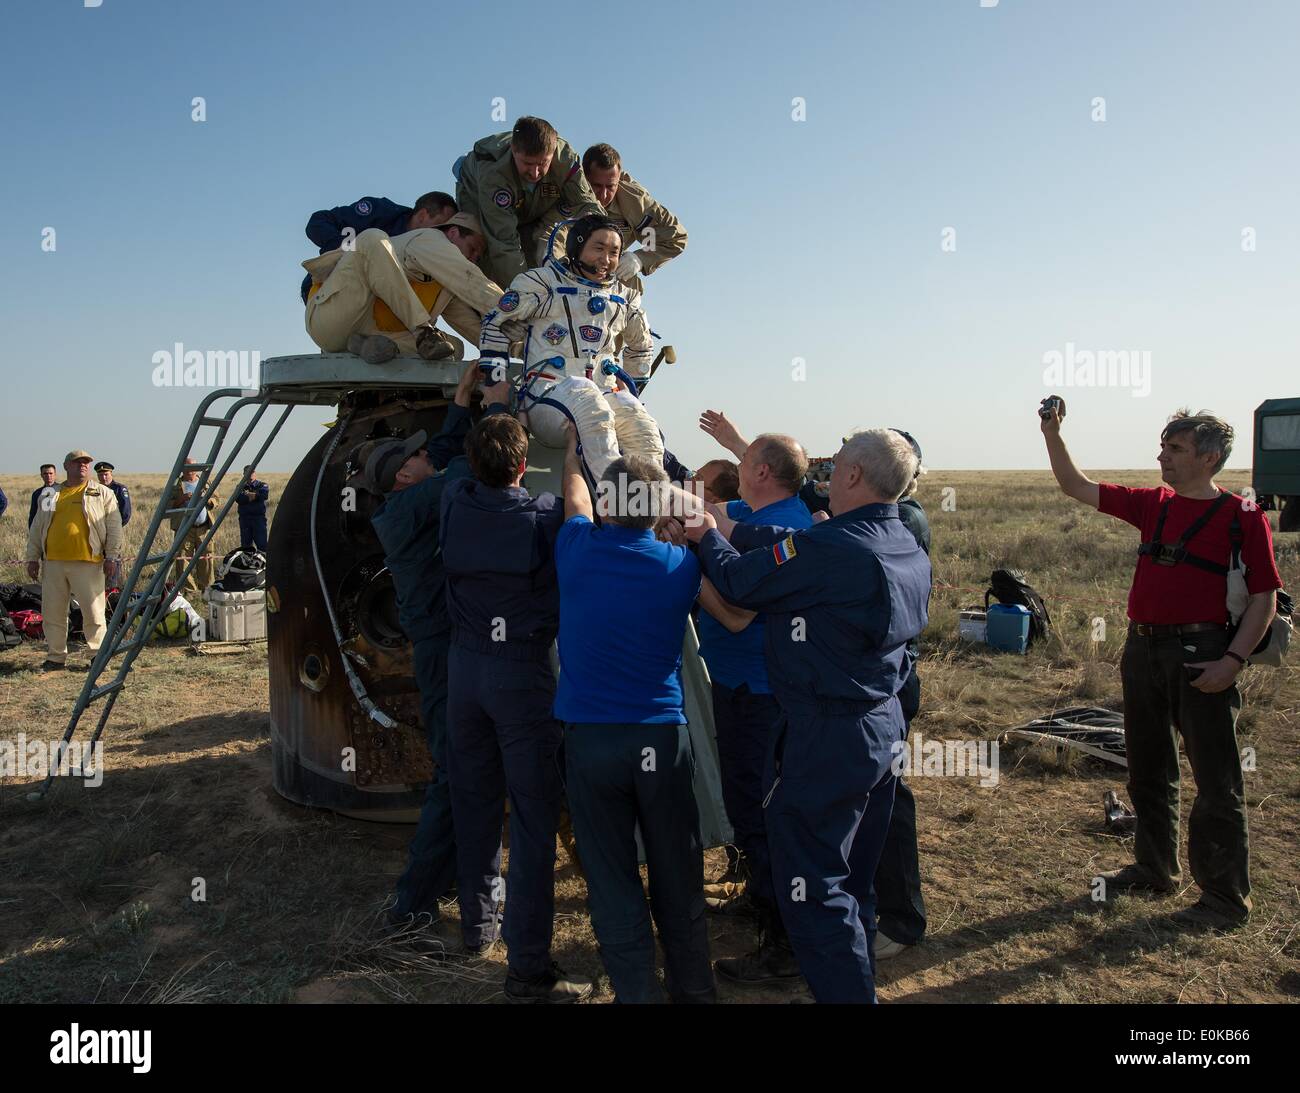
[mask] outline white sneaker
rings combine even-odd
[[[912,947],[892,939],[878,930],[873,945],[874,956],[877,961],[890,959],[899,955]]]

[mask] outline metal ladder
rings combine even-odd
[[[254,390],[223,388],[208,394],[196,409],[127,581],[122,585],[101,646],[93,659],[63,735],[57,764],[52,764],[42,784],[29,798],[44,798],[58,774],[83,714],[96,702],[106,699],[87,749],[92,755],[139,652],[146,645],[174,596],[166,591],[167,576],[191,529],[273,400],[270,395]],[[220,510],[210,514],[208,532],[175,582],[180,589],[208,547],[246,481],[244,475]],[[197,470],[201,474],[185,507],[169,508],[173,488],[184,470]],[[229,430],[242,410],[252,405],[257,408],[228,455],[213,474]],[[185,460],[201,428],[216,429],[205,462],[186,464]],[[166,518],[185,514],[167,549],[154,554],[155,542]],[[250,463],[256,467],[294,407],[287,404]],[[98,684],[117,655],[124,654],[110,682]],[[225,413],[209,412],[216,402],[234,398]],[[134,595],[143,585],[143,594]]]

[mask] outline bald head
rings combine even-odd
[[[780,434],[762,434],[753,441],[746,450],[740,464],[740,496],[755,510],[794,495],[801,488],[808,469],[808,458],[802,446],[791,436]]]

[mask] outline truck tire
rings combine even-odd
[[[1285,532],[1300,531],[1300,496],[1293,495],[1285,498],[1279,517],[1279,532]]]

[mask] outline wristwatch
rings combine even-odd
[[[1249,661],[1238,654],[1230,650],[1225,651],[1225,655],[1237,661],[1243,667],[1248,666]]]

